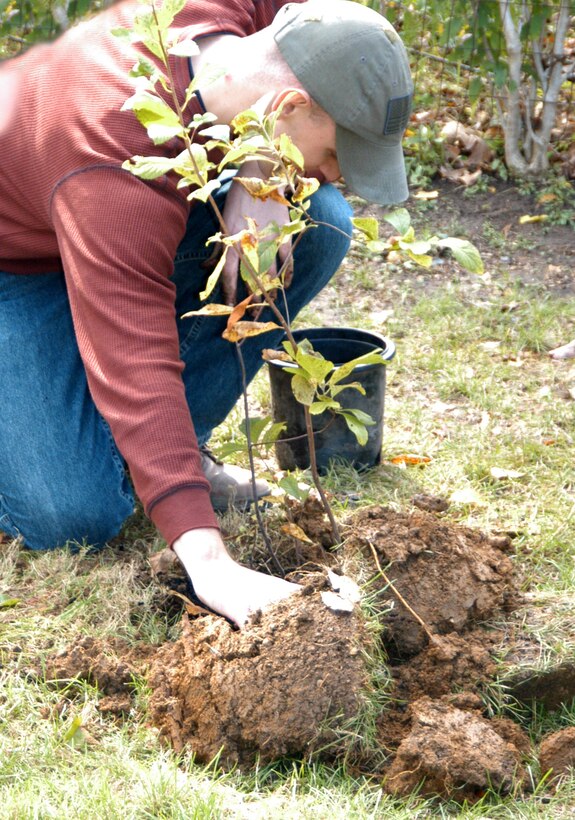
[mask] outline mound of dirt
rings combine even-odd
[[[316,593],[295,596],[274,606],[237,631],[221,618],[208,616],[195,619],[183,618],[183,634],[179,640],[161,648],[153,662],[149,679],[153,690],[150,702],[151,719],[177,751],[190,747],[200,762],[208,762],[223,749],[220,759],[222,765],[253,765],[257,757],[264,763],[288,754],[305,754],[336,740],[336,729],[358,713],[367,676],[364,653],[368,640],[361,618],[357,613],[336,613],[327,608]]]
[[[103,640],[90,636],[86,636],[55,654],[46,661],[43,672],[46,682],[53,686],[67,687],[72,680],[85,681],[97,687],[102,696],[98,702],[98,708],[101,713],[119,717],[128,712],[132,705],[133,684],[135,675],[142,673],[147,662],[155,651],[154,647],[142,644],[137,649],[128,646],[127,642],[120,639]],[[36,674],[40,675],[37,669]]]
[[[569,727],[546,736],[543,740],[541,744],[539,756],[539,761],[541,773],[543,775],[551,771],[551,780],[556,781],[571,771],[575,770],[575,726]]]
[[[463,636],[453,633],[436,639],[415,656],[392,666],[394,682],[393,697],[400,701],[409,702],[425,695],[436,698],[458,690],[474,691],[495,674],[496,667],[490,652],[492,641],[488,632],[484,630],[477,630]]]
[[[349,533],[344,552],[351,557],[358,551],[373,562],[371,547],[375,549],[381,565],[399,593],[424,621],[432,632],[443,634],[462,631],[502,610],[509,609],[514,605],[517,597],[513,576],[513,564],[506,553],[510,546],[510,540],[500,536],[492,536],[451,523],[425,511],[398,512],[378,506],[358,512],[348,523]],[[391,655],[402,657],[418,654],[428,642],[427,635],[415,618],[400,602],[384,578],[375,581],[382,590],[380,600],[390,611],[382,617],[385,627],[384,640]]]
[[[498,725],[483,718],[479,713],[461,709],[442,701],[424,697],[412,703],[410,710],[411,724],[410,731],[400,744],[387,776],[386,787],[390,792],[399,795],[408,795],[418,788],[421,795],[449,797],[461,801],[476,802],[489,790],[495,790],[502,794],[510,792],[525,776],[521,763],[521,749],[497,732]]]
[[[104,693],[108,695],[123,693],[133,684],[134,666],[117,655],[127,653],[127,647],[120,642],[108,643],[94,637],[88,636],[60,651],[46,662],[45,675],[47,681],[66,683],[75,679],[85,681],[96,686]]]

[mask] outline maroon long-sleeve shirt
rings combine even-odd
[[[137,60],[137,48],[111,35],[113,28],[130,27],[138,3],[128,0],[69,30],[53,43],[34,47],[20,57],[0,63],[0,271],[29,275],[64,270],[77,338],[93,400],[111,428],[115,440],[128,465],[137,492],[147,513],[170,544],[187,529],[218,526],[209,498],[209,486],[202,473],[197,443],[184,391],[175,318],[174,287],[170,280],[175,253],[185,229],[189,206],[171,175],[152,183],[140,181],[120,166],[130,156],[180,152],[180,142],[154,147],[132,112],[120,110],[135,88],[128,73]],[[196,38],[221,31],[244,37],[267,26],[285,0],[190,0],[174,22],[183,37]],[[171,65],[181,101],[190,79],[187,59],[171,57]],[[201,109],[195,100],[189,114]]]

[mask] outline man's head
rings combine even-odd
[[[347,184],[354,192],[371,201],[382,204],[401,202],[407,198],[408,194],[401,140],[410,115],[413,89],[406,51],[398,35],[390,24],[378,13],[350,0],[309,0],[302,4],[288,4],[279,11],[271,27],[272,34],[281,54],[294,75],[314,100],[335,122],[337,160]]]

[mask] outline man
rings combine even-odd
[[[52,548],[72,539],[98,545],[115,535],[134,507],[127,470],[146,511],[181,560],[201,601],[240,626],[252,611],[292,594],[298,586],[239,566],[226,552],[213,508],[231,500],[250,501],[252,491],[248,472],[217,464],[199,449],[235,403],[242,390],[234,347],[220,337],[222,326],[213,318],[179,319],[198,306],[211,250],[204,242],[218,229],[210,209],[198,204],[191,209],[172,175],[151,183],[140,181],[120,166],[129,156],[181,151],[178,141],[154,148],[131,112],[120,110],[134,88],[128,72],[137,60],[139,45],[127,49],[110,31],[131,25],[137,5],[128,0],[0,67],[0,382],[3,386],[3,411],[0,421],[0,528],[34,549]],[[406,53],[397,34],[380,15],[348,0],[314,0],[286,4],[262,0],[190,0],[173,23],[182,38],[195,38],[201,49],[197,59],[170,58],[180,101],[191,78],[207,63],[221,65],[225,72],[191,101],[187,115],[208,109],[228,124],[236,113],[258,104],[280,112],[277,129],[290,135],[303,153],[307,172],[324,183],[312,198],[311,215],[322,226],[308,232],[295,250],[293,281],[288,291],[291,318],[329,281],[348,249],[350,229],[348,205],[331,183],[343,174],[350,189],[380,204],[401,201],[408,196],[400,142],[409,114],[412,90]],[[261,225],[287,220],[286,209],[253,200],[234,182],[223,206],[226,190],[217,193],[230,232],[237,230],[249,214]],[[247,374],[251,379],[261,364],[260,350],[278,341],[268,334],[243,345]],[[238,261],[229,256],[217,300],[235,297]],[[253,164],[238,173],[247,176],[266,173]]]

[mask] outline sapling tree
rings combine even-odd
[[[143,7],[132,28],[114,33],[144,45],[154,59],[140,58],[132,70],[137,90],[124,104],[124,110],[132,110],[156,146],[179,137],[183,150],[175,156],[135,156],[126,160],[123,167],[143,180],[152,180],[171,172],[179,176],[178,187],[186,190],[188,200],[210,201],[221,228],[208,240],[221,248],[220,258],[208,278],[200,299],[209,300],[223,271],[227,254],[235,250],[239,259],[239,271],[249,295],[235,306],[210,302],[188,315],[229,316],[223,336],[237,345],[241,360],[241,344],[247,338],[281,328],[286,333],[282,351],[268,354],[289,360],[293,367],[292,390],[304,409],[312,475],[338,543],[340,539],[337,524],[319,477],[315,452],[312,415],[326,412],[340,414],[361,443],[367,436],[366,427],[374,421],[359,409],[342,408],[337,396],[345,389],[363,390],[361,383],[342,383],[359,364],[385,364],[378,350],[338,367],[314,350],[308,339],[298,343],[293,336],[285,293],[291,270],[291,255],[304,231],[315,229],[306,209],[309,198],[317,189],[319,181],[304,176],[304,159],[288,135],[276,133],[280,110],[269,114],[255,108],[239,113],[229,126],[216,123],[213,114],[186,116],[186,110],[197,89],[219,74],[216,67],[200,73],[189,85],[183,103],[178,99],[170,67],[170,55],[190,57],[199,52],[193,40],[171,40],[170,25],[186,0],[167,0],[160,6]],[[262,178],[245,178],[238,174],[234,184],[242,184],[253,197],[278,200],[289,208],[289,221],[281,226],[275,223],[261,226],[248,217],[244,229],[231,235],[212,195],[221,184],[217,176],[227,167],[255,163],[266,170]],[[429,252],[440,240],[417,240],[406,211],[402,209],[388,218],[400,234],[387,241],[379,241],[376,220],[356,220],[355,226],[365,237],[369,250],[395,249],[424,265],[431,261]],[[474,247],[463,240],[452,240],[452,250],[464,266],[479,270],[480,261]],[[274,271],[279,248],[287,244],[290,250],[278,271]],[[259,321],[264,306],[271,310],[272,320]],[[253,471],[253,457],[249,439],[249,427],[247,423],[249,460]],[[224,157],[217,163],[212,156]]]

